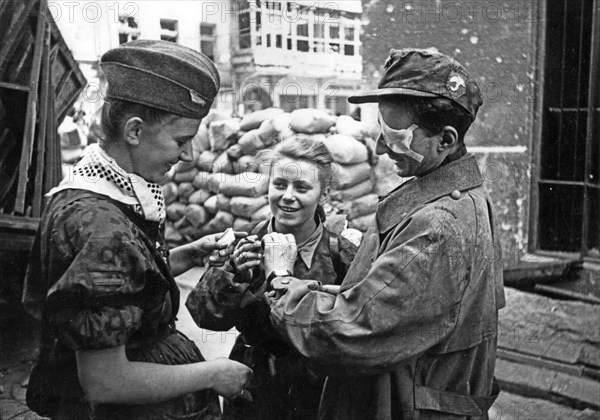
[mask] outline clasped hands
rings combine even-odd
[[[232,255],[232,263],[240,280],[245,281],[250,281],[253,276],[253,269],[263,264],[265,278],[268,278],[271,273],[276,270],[288,271],[293,274],[295,260],[297,255],[297,246],[293,235],[273,232],[265,235],[260,242],[255,234],[241,239],[236,246]]]

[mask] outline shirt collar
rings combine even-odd
[[[317,216],[316,218],[317,224],[316,228],[306,240],[299,244],[297,244],[298,254],[307,268],[307,269],[311,269],[313,257],[316,249],[320,241],[323,234],[323,224]],[[272,233],[275,231],[274,228],[275,219],[273,217],[267,227],[267,233]]]

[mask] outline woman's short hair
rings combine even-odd
[[[323,190],[331,186],[333,174],[333,157],[323,142],[304,135],[295,135],[277,144],[273,149],[267,149],[262,151],[257,154],[257,158],[261,165],[265,164],[269,166],[270,172],[274,163],[283,158],[306,161],[317,166],[319,170],[318,173],[320,183]]]
[[[166,118],[174,116],[174,114],[155,108],[123,100],[118,100],[112,99],[103,104],[101,119],[101,125],[103,137],[103,141],[108,142],[115,142],[122,136],[124,124],[129,119],[136,116],[140,118],[145,122],[151,124],[162,122]]]

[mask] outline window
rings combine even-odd
[[[140,31],[138,26],[138,22],[136,18],[128,16],[119,16],[119,24],[118,28],[119,34],[119,44],[121,44],[135,40],[140,36]]]
[[[307,108],[315,106],[317,97],[313,95],[280,95],[280,107],[286,112],[290,112],[294,110],[299,109]]]
[[[296,48],[299,51],[303,52],[307,52],[310,50],[309,45],[309,25],[307,21],[299,21],[296,26],[297,43]]]
[[[161,19],[160,21],[161,31],[160,38],[165,41],[176,42],[178,41],[178,21],[169,19]]]
[[[246,49],[251,48],[252,44],[251,39],[251,22],[250,9],[248,1],[242,1],[238,3],[238,18],[239,40],[239,49]]]
[[[532,246],[537,250],[575,253],[585,257],[600,258],[600,118],[599,51],[598,39],[599,12],[594,6],[594,0],[582,0],[578,2],[557,1],[547,2],[546,31],[546,50],[542,106],[541,139],[539,150],[540,177],[533,180]],[[591,31],[595,28],[595,38]]]
[[[215,24],[210,24],[200,23],[200,51],[212,60],[215,61],[215,45],[216,41],[215,36]]]
[[[325,96],[325,104],[326,108],[330,110],[333,114],[337,116],[342,115],[347,115],[349,111],[349,104],[346,96]]]

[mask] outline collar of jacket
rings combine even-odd
[[[376,217],[379,232],[384,233],[398,224],[414,209],[436,200],[443,196],[448,195],[454,190],[463,191],[483,185],[483,179],[475,157],[469,153],[461,158],[440,167],[425,176],[412,179],[401,185],[385,196],[381,198]]]

